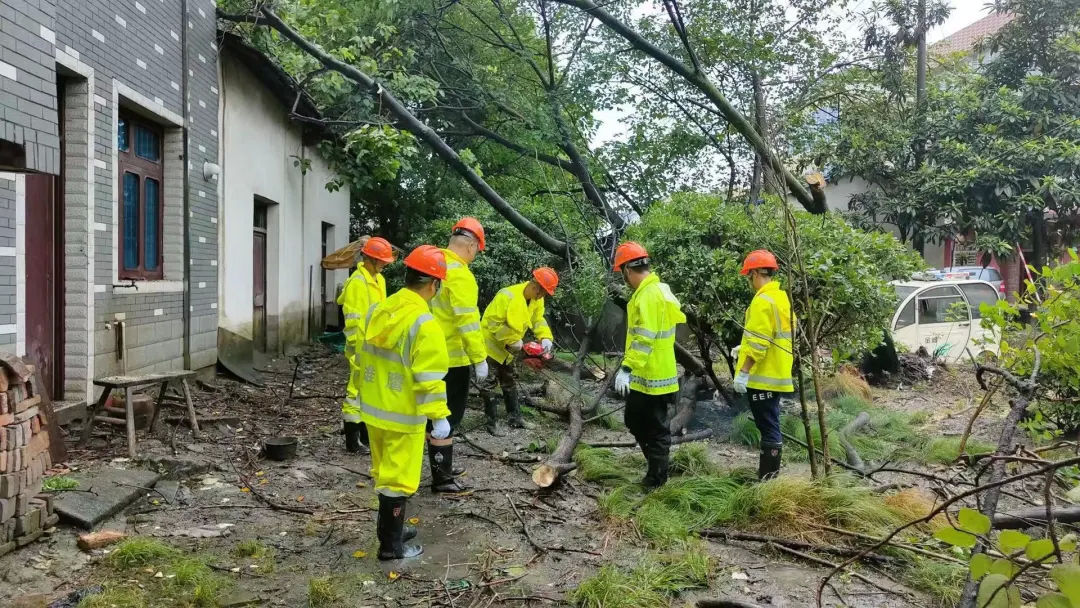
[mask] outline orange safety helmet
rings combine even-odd
[[[613,271],[617,272],[621,271],[623,265],[636,260],[648,258],[648,253],[644,247],[638,243],[632,241],[628,241],[619,245],[615,252]]]
[[[394,254],[391,244],[385,239],[381,237],[372,237],[367,240],[361,251],[362,254],[373,259],[387,263],[394,263]]]
[[[485,235],[484,230],[480,222],[476,219],[472,217],[464,217],[457,222],[453,227],[452,234],[456,234],[460,230],[466,231],[472,235],[477,239],[480,251],[485,250]]]
[[[546,291],[548,295],[554,295],[559,279],[557,272],[548,267],[541,267],[534,270],[532,274],[536,282]]]
[[[767,269],[778,270],[778,264],[775,255],[766,249],[751,251],[745,259],[741,271],[741,275],[748,275],[752,270],[759,269]]]
[[[421,245],[416,248],[404,259],[404,263],[407,267],[440,280],[445,280],[446,276],[447,267],[444,254],[439,248],[431,245]]]

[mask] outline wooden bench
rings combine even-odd
[[[109,376],[93,380],[93,384],[104,389],[96,402],[87,413],[79,446],[83,446],[89,441],[95,418],[114,423],[115,419],[99,415],[114,390],[124,389],[127,436],[130,458],[136,458],[136,444],[134,398],[134,389],[143,386],[160,385],[158,397],[150,423],[150,432],[154,432],[162,408],[165,404],[185,406],[193,435],[197,439],[202,438],[190,393],[188,381],[196,372],[187,370],[136,375]],[[169,383],[178,382],[182,390],[183,398],[167,395]]]

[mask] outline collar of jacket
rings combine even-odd
[[[764,285],[757,291],[755,295],[757,295],[769,292],[778,291],[780,290],[780,285],[777,280],[772,280]]]
[[[368,272],[362,260],[357,266],[357,271],[360,272],[366,283],[370,285],[377,284],[377,277]]]
[[[456,262],[467,268],[470,265],[457,254],[452,250],[448,248],[443,248],[442,250],[446,258],[446,261],[448,265],[452,262]]]
[[[650,285],[661,282],[658,276],[656,273],[651,273],[646,277],[644,278],[635,291],[635,293],[639,292]]]

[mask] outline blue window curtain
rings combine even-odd
[[[123,268],[133,270],[139,268],[139,245],[138,241],[139,229],[139,219],[140,181],[139,176],[133,173],[128,172],[123,175],[123,225],[122,230],[123,246]]]

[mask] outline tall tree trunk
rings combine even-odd
[[[1037,270],[1040,270],[1046,265],[1048,257],[1048,238],[1045,219],[1045,213],[1043,209],[1031,210],[1032,246],[1032,256],[1027,262]]]
[[[751,73],[751,80],[754,102],[755,129],[766,144],[769,140],[768,134],[767,113],[763,82],[759,73],[755,68]],[[768,193],[772,189],[771,185],[773,177],[771,169],[767,166],[766,161],[762,153],[758,151],[755,155],[754,172],[754,183],[751,190],[757,194],[751,198],[751,203],[756,203],[762,192]]]

